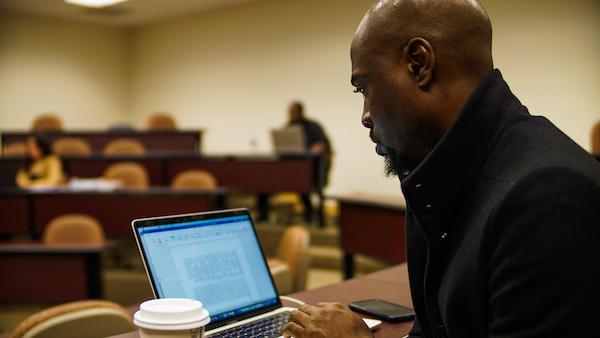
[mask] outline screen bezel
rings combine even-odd
[[[254,236],[258,243],[263,263],[269,274],[269,279],[276,295],[276,303],[242,314],[220,320],[215,322],[211,321],[206,327],[207,330],[219,327],[259,315],[283,307],[279,296],[279,292],[271,274],[267,262],[259,237],[257,235],[253,220],[248,210],[244,208],[241,209],[235,209],[196,213],[170,216],[136,219],[132,221],[132,227],[137,244],[142,257],[144,266],[148,277],[150,281],[153,293],[155,298],[159,298],[154,275],[150,269],[148,259],[145,250],[141,243],[142,243],[138,229],[151,226],[170,225],[180,223],[200,221],[235,216],[248,216]]]

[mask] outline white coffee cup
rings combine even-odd
[[[210,322],[208,310],[204,309],[202,303],[196,300],[179,298],[164,298],[146,301],[140,305],[140,309],[134,315],[134,324],[139,327],[140,338],[200,338],[204,337],[205,326]]]

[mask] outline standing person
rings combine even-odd
[[[65,182],[65,177],[61,160],[53,151],[48,140],[41,135],[37,134],[27,139],[27,145],[30,159],[33,161],[29,168],[20,170],[17,174],[16,180],[18,187],[25,188],[39,186],[55,186]]]
[[[288,118],[287,127],[298,126],[303,132],[306,151],[317,155],[318,160],[317,165],[317,178],[320,189],[327,185],[328,181],[329,172],[331,165],[331,145],[329,139],[321,125],[316,121],[306,118],[304,114],[304,107],[302,103],[298,101],[292,101],[288,107]],[[312,223],[314,212],[310,194],[300,194],[304,208],[304,216],[307,223]],[[268,211],[268,194],[261,194],[258,196],[259,210],[260,214],[257,220],[266,220]],[[323,226],[323,210],[319,207],[319,223]],[[322,203],[323,196],[319,195],[320,203]]]
[[[331,164],[331,147],[329,139],[321,125],[316,121],[306,118],[304,114],[304,107],[302,103],[298,101],[293,101],[288,108],[288,126],[296,126],[300,127],[304,135],[305,149],[310,152],[318,155],[318,173],[319,186],[325,187],[328,181],[329,171]],[[314,212],[313,211],[312,202],[310,194],[302,194],[301,197],[305,210],[305,219],[311,224]],[[319,210],[320,221],[322,222],[322,210]]]
[[[362,124],[369,129],[378,154],[385,157],[387,172],[400,178],[402,190],[407,201],[406,228],[408,268],[412,298],[416,316],[410,337],[482,338],[487,337],[600,337],[600,328],[596,324],[600,279],[600,166],[590,155],[543,117],[533,116],[510,91],[499,70],[493,68],[491,23],[483,7],[476,0],[379,0],[371,7],[358,27],[351,46],[352,83],[364,97]],[[338,303],[303,307],[292,315],[283,336],[306,337],[370,337],[371,333],[356,315]]]

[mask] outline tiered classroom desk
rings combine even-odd
[[[322,189],[317,173],[319,156],[307,153],[294,155],[212,155],[208,156],[192,155],[181,155],[151,154],[139,156],[105,156],[101,155],[85,156],[73,156],[63,157],[63,166],[68,176],[84,178],[101,177],[107,167],[117,162],[130,161],[136,162],[144,166],[149,173],[151,185],[156,186],[169,186],[176,175],[183,171],[191,169],[200,169],[208,171],[214,175],[220,186],[242,189],[247,192],[258,193],[292,192],[305,193]],[[26,165],[27,160],[23,158],[15,158],[5,157],[0,159],[0,169],[5,175],[2,181],[12,182],[17,169]]]
[[[19,235],[27,235],[35,239],[40,238],[46,225],[54,218],[68,213],[82,213],[95,217],[102,225],[106,234],[110,236],[130,236],[132,232],[131,227],[131,220],[138,218],[206,211],[220,207],[218,202],[226,190],[206,191],[173,191],[167,188],[152,188],[143,190],[87,191],[78,192],[65,190],[45,191],[31,191],[16,189],[0,189],[0,235],[8,238]]]
[[[23,302],[43,303],[48,302],[64,302],[85,299],[96,299],[102,297],[102,280],[100,272],[101,254],[105,247],[104,245],[48,245],[40,243],[0,243],[0,271],[4,271],[0,280],[0,303]]]
[[[86,140],[90,145],[94,153],[101,153],[107,144],[112,141],[119,138],[128,138],[137,140],[142,143],[148,152],[163,153],[199,154],[201,148],[202,130],[176,130],[172,131],[167,130],[163,131],[116,131],[112,132],[100,131],[72,131],[44,133],[50,142],[63,137],[77,137]],[[14,142],[24,142],[32,134],[29,132],[16,132],[4,131],[0,133],[0,143],[4,146]]]
[[[354,254],[362,254],[383,260],[389,263],[401,263],[406,261],[405,232],[405,200],[401,197],[366,194],[354,194],[334,197],[340,202],[340,218],[341,242],[344,253],[344,272],[345,278],[352,278],[354,274]]]
[[[123,161],[133,161],[144,165],[148,170],[153,188],[142,190],[121,190],[106,192],[75,192],[67,190],[39,191],[27,191],[14,188],[0,188],[0,235],[8,236],[22,234],[29,234],[34,238],[39,238],[45,225],[53,218],[65,213],[87,213],[97,218],[103,225],[108,235],[121,235],[130,233],[129,224],[134,218],[211,210],[220,207],[218,200],[229,191],[241,191],[255,193],[295,192],[304,193],[321,189],[316,180],[315,170],[318,157],[308,154],[291,156],[260,155],[248,156],[208,156],[180,155],[176,156],[156,155],[116,157],[93,156],[87,157],[67,157],[62,160],[65,170],[70,177],[99,177],[109,165]],[[166,188],[177,174],[187,169],[202,169],[211,172],[216,178],[220,186],[227,188],[212,192],[174,191]],[[13,178],[17,168],[26,165],[26,159],[4,158],[0,161],[0,168],[14,168],[7,179]]]

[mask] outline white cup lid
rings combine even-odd
[[[210,319],[208,311],[204,309],[202,303],[196,300],[179,298],[165,298],[146,301],[140,305],[140,309],[134,315],[134,324],[140,327],[149,329],[170,331],[175,330],[184,330],[202,327],[209,323]]]

